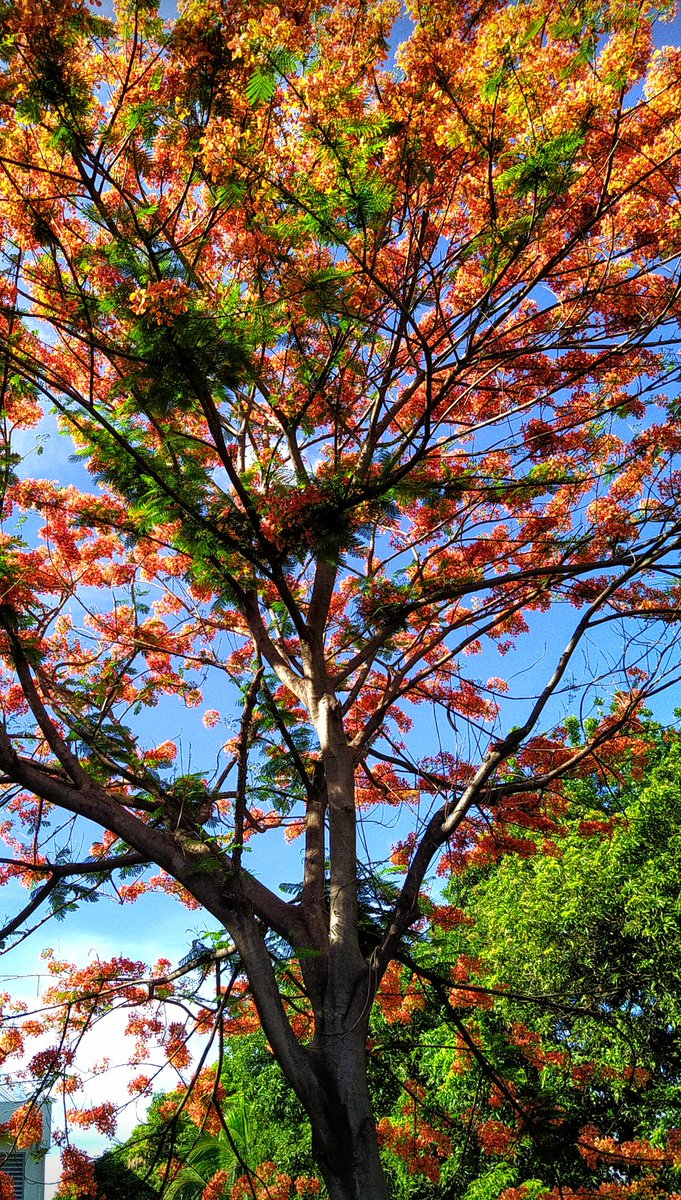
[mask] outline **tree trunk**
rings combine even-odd
[[[311,1114],[314,1153],[331,1200],[389,1200],[389,1192],[379,1153],[375,1121],[367,1085],[366,1068],[365,1031],[363,1027],[333,1039],[327,1039],[318,1063],[318,1069],[328,1097],[328,1109],[324,1120],[319,1121]]]
[[[344,1152],[347,1156],[347,1168],[340,1173],[328,1164],[320,1150],[316,1156],[320,1171],[328,1192],[329,1200],[389,1200],[389,1193],[386,1180],[380,1160],[374,1130],[373,1135],[373,1145],[369,1141],[357,1142],[354,1149],[349,1146],[345,1147]],[[317,1148],[313,1140],[313,1152]]]
[[[217,913],[234,938],[247,971],[261,1024],[284,1074],[305,1109],[311,1124],[314,1155],[331,1200],[389,1200],[389,1193],[380,1158],[374,1115],[368,1089],[366,1044],[371,980],[366,963],[330,995],[317,1011],[317,1028],[313,1043],[306,1048],[297,1041],[288,1022],[263,936],[250,914],[216,905]]]
[[[323,1114],[308,1110],[313,1132],[313,1149],[331,1200],[389,1200],[388,1188],[379,1153],[376,1126],[367,1083],[366,1039],[373,991],[369,969],[360,948],[358,932],[357,841],[355,792],[355,764],[345,731],[341,703],[329,687],[321,639],[312,665],[313,719],[318,734],[323,766],[329,830],[329,892],[328,951],[323,993],[314,997],[316,1032],[311,1054],[316,1076],[325,1099]]]

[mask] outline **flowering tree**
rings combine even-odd
[[[222,943],[196,948],[177,972],[162,962],[152,976],[125,957],[79,971],[53,960],[52,1017],[17,1022],[4,1053],[59,1019],[58,1044],[33,1056],[34,1076],[70,1088],[69,1058],[97,1012],[116,1003],[139,1006],[130,1026],[141,1038],[159,1035],[178,1070],[187,1062],[186,1026],[153,1014],[187,972],[210,960],[221,970],[216,1011],[197,1001],[193,1022],[222,1036],[257,1021],[310,1119],[318,1168],[332,1200],[387,1196],[366,1080],[367,1019],[383,977],[419,920],[427,874],[511,854],[551,853],[565,778],[597,763],[604,772],[626,751],[640,704],[673,678],[679,546],[677,373],[681,50],[652,51],[653,5],[428,4],[401,21],[398,3],[189,3],[175,21],[163,22],[151,0],[123,0],[110,20],[79,0],[20,1],[0,10],[3,68],[0,152],[4,254],[1,316],[3,435],[2,652],[4,660],[0,761],[7,808],[5,878],[26,881],[32,895],[3,933],[21,933],[44,903],[63,910],[127,870],[160,867],[118,888],[126,900],[159,885],[206,909],[227,931]],[[217,740],[218,765],[192,774],[176,769],[174,744],[147,745],[134,718],[144,706],[201,702],[196,676],[214,674],[242,703],[237,727]],[[16,476],[15,431],[38,424],[46,400],[99,483],[84,489]],[[581,672],[586,706],[594,678],[616,695],[615,708],[575,745],[559,724],[561,695],[580,685],[579,654],[597,638],[602,655]],[[257,844],[282,832],[303,839],[303,876],[289,900],[258,878]],[[104,830],[90,856],[76,861],[46,823],[54,808]],[[380,877],[390,847],[362,829],[387,812],[399,822],[392,858],[400,886]],[[68,1149],[68,1186],[78,1189],[78,1151]],[[79,1115],[111,1130],[112,1110]],[[229,705],[204,719],[218,732]],[[413,705],[423,732],[410,737]],[[506,681],[491,670],[506,655]],[[371,920],[359,900],[372,891]]]

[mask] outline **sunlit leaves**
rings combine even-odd
[[[546,198],[560,195],[569,188],[574,179],[573,163],[578,152],[585,142],[585,136],[576,131],[558,137],[536,147],[522,160],[515,162],[499,175],[496,186],[502,191],[511,189],[520,199],[534,194]]]

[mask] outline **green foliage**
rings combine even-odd
[[[243,1171],[240,1160],[249,1163],[251,1146],[250,1125],[248,1111],[242,1100],[233,1103],[228,1110],[225,1121],[229,1134],[223,1130],[216,1134],[205,1132],[199,1133],[188,1152],[180,1170],[164,1189],[164,1200],[194,1200],[199,1197],[210,1180],[217,1171],[227,1171],[232,1185]]]
[[[171,1155],[182,1164],[180,1172],[165,1183],[164,1200],[198,1200],[208,1180],[215,1171],[226,1168],[236,1178],[243,1173],[242,1159],[253,1169],[265,1161],[275,1161],[280,1169],[293,1175],[314,1173],[309,1129],[303,1110],[291,1092],[262,1035],[234,1037],[228,1044],[222,1071],[222,1081],[227,1094],[222,1106],[229,1137],[224,1131],[213,1134],[199,1131],[183,1111],[175,1120],[167,1115],[174,1099],[179,1105],[179,1096],[157,1095],[152,1102],[146,1122],[138,1127],[129,1140],[117,1153],[118,1160],[156,1191],[162,1188]]]
[[[462,954],[471,965],[445,1024],[428,1029],[421,1054],[412,1058],[419,1079],[448,1115],[460,1118],[455,1153],[443,1164],[442,1180],[451,1182],[446,1196],[496,1200],[505,1187],[523,1185],[523,1196],[540,1197],[555,1187],[593,1187],[612,1178],[611,1168],[586,1163],[576,1146],[584,1127],[594,1127],[620,1144],[637,1139],[664,1146],[669,1130],[681,1123],[681,1057],[678,1034],[681,1023],[681,743],[650,723],[644,735],[654,744],[645,784],[631,762],[622,761],[616,780],[592,775],[571,781],[565,790],[569,807],[551,852],[523,858],[510,853],[499,863],[454,876],[447,897],[471,921],[413,952],[420,965],[439,972],[444,982]],[[506,1149],[481,1153],[475,1128],[489,1119],[503,1122],[512,1133]],[[463,1021],[483,1053],[480,1061],[451,1052],[454,1020]],[[616,1176],[624,1183],[639,1176],[642,1169],[620,1165]],[[500,1092],[494,1080],[510,1088],[516,1103]],[[461,1113],[468,1114],[473,1130],[464,1130]],[[673,1171],[665,1179],[673,1192]]]
[[[552,197],[560,195],[570,187],[575,177],[575,159],[585,140],[584,135],[576,130],[542,142],[498,176],[496,186],[500,191],[511,190],[520,199],[536,194],[541,197]]]
[[[283,47],[268,50],[267,63],[253,72],[246,84],[245,94],[250,104],[255,107],[260,104],[269,103],[275,95],[278,79],[289,75],[295,70],[299,63],[299,59],[290,51]]]
[[[276,90],[276,77],[274,73],[258,70],[252,74],[246,86],[246,96],[250,104],[255,106],[261,103],[265,103],[272,99]]]
[[[119,1154],[114,1151],[108,1151],[95,1162],[95,1174],[99,1195],[106,1197],[106,1200],[129,1200],[133,1197],[137,1200],[153,1200],[158,1194],[152,1187],[127,1167]]]
[[[194,406],[207,381],[222,395],[233,388],[248,372],[248,353],[245,338],[233,313],[228,310],[207,316],[199,307],[175,316],[172,325],[162,325],[144,316],[140,317],[130,333],[130,351],[139,362],[138,370],[127,373],[123,386],[135,399],[135,408],[161,415],[173,409]]]
[[[464,1194],[463,1200],[497,1200],[503,1190],[517,1183],[518,1179],[518,1170],[507,1163],[499,1163],[486,1170],[477,1178],[471,1181]]]

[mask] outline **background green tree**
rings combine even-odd
[[[494,1200],[521,1183],[520,1197],[572,1194],[559,1189],[587,1189],[577,1194],[600,1196],[615,1184],[633,1196],[669,1196],[679,1189],[678,1165],[657,1148],[677,1144],[673,1130],[681,1124],[681,741],[649,720],[641,731],[641,745],[650,747],[645,774],[635,750],[615,769],[583,775],[567,784],[560,828],[548,835],[531,832],[517,852],[494,862],[494,838],[507,839],[510,826],[492,827],[486,856],[473,850],[467,867],[447,884],[442,934],[419,944],[404,966],[403,987],[428,989],[440,1003],[444,1021],[424,1028],[399,1068],[425,1096],[425,1109],[443,1114],[430,1123],[444,1137],[438,1185],[417,1182],[408,1165],[410,1152],[405,1128],[404,1160],[388,1149],[398,1196]],[[416,1143],[421,1135],[408,1091],[389,1120],[394,1128],[408,1114]],[[390,1043],[395,1026],[386,1023],[374,1054],[394,1062]]]

